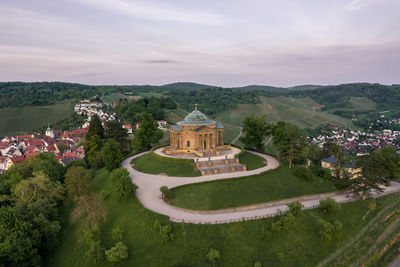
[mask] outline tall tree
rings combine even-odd
[[[104,165],[105,165],[107,170],[111,171],[117,168],[121,165],[122,157],[121,151],[117,142],[114,141],[114,139],[108,139],[103,148],[101,152],[102,152]]]
[[[263,152],[265,148],[265,138],[271,134],[271,127],[266,121],[265,117],[256,117],[253,115],[249,117],[246,117],[243,121],[243,131],[244,135],[240,139],[241,142],[245,144],[245,146],[250,148],[254,148]]]
[[[137,150],[142,151],[151,148],[153,144],[157,143],[163,136],[163,131],[158,128],[157,122],[153,119],[151,115],[147,113],[142,113],[137,116],[140,118],[140,127],[134,132],[133,147]]]
[[[384,178],[390,183],[392,179],[400,177],[400,156],[396,150],[393,146],[387,146],[377,150],[373,151],[370,156],[371,158],[368,165],[364,166],[368,172],[377,177]]]
[[[97,161],[98,157],[100,154],[102,146],[102,142],[98,135],[94,134],[87,138],[87,139],[84,145],[85,153],[85,158],[86,160],[93,169],[97,166]]]
[[[3,266],[39,266],[41,261],[37,248],[40,240],[40,234],[31,228],[31,225],[27,222],[22,221],[18,218],[17,213],[12,207],[4,206],[0,208],[0,260]]]
[[[375,168],[370,166],[375,165],[375,161],[373,155],[366,155],[358,159],[358,164],[361,168],[361,173],[355,174],[355,178],[350,180],[351,184],[353,188],[353,194],[361,197],[364,199],[371,196],[372,191],[381,192],[384,190],[380,186],[382,183],[381,177],[375,172]]]
[[[70,168],[69,168],[65,176],[65,185],[67,189],[68,195],[71,199],[76,199],[83,195],[88,194],[90,190],[89,187],[90,174],[88,170],[80,166],[74,166]]]
[[[121,152],[124,154],[128,154],[130,152],[131,148],[130,141],[128,137],[128,133],[126,129],[122,128],[122,124],[119,121],[115,120],[113,121],[105,123],[107,127],[105,131],[106,137],[108,139],[113,139],[119,144]]]
[[[136,193],[137,188],[136,184],[132,183],[132,182],[129,176],[129,172],[126,169],[122,168],[118,168],[113,171],[111,175],[114,191],[116,193],[117,197],[124,200],[124,205],[126,206],[127,199],[130,197],[134,197]]]
[[[88,132],[86,136],[89,137],[94,136],[92,135],[97,135],[100,139],[104,139],[105,138],[105,134],[104,129],[101,122],[100,117],[99,119],[98,115],[93,115],[91,118]]]
[[[344,169],[345,163],[346,165],[346,160],[344,156],[343,149],[342,147],[335,143],[326,143],[324,146],[324,152],[329,155],[333,156],[336,160],[335,164],[334,165],[335,173],[335,177],[338,179],[343,176]]]
[[[60,182],[55,182],[46,177],[42,172],[34,173],[34,177],[23,180],[15,186],[13,190],[13,194],[15,195],[17,203],[27,204],[31,204],[47,198],[53,199],[57,201],[61,201],[64,197],[65,190]]]
[[[85,194],[79,197],[73,210],[71,216],[72,216],[72,220],[76,222],[76,221],[83,220],[84,225],[89,226],[93,230],[98,225],[106,220],[107,216],[107,211],[103,200],[101,196],[95,193],[91,192],[89,194]]]
[[[292,168],[293,160],[300,158],[304,155],[303,150],[305,146],[306,142],[305,138],[303,134],[297,126],[287,123],[278,123],[274,130],[273,142],[279,152],[279,157],[283,160],[287,160],[289,163],[289,168]]]

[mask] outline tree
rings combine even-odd
[[[61,181],[64,175],[64,169],[62,165],[58,162],[53,154],[46,154],[40,153],[42,154],[38,154],[35,158],[36,163],[35,163],[33,168],[33,172],[38,172],[42,171],[47,177],[54,181]]]
[[[375,157],[371,154],[359,158],[357,163],[360,165],[361,169],[360,173],[356,173],[354,176],[355,178],[350,180],[351,185],[353,189],[353,194],[356,196],[361,197],[365,199],[371,196],[373,190],[378,193],[384,190],[379,186],[383,183],[381,177],[376,170],[375,163],[376,165]]]
[[[113,139],[119,144],[120,150],[123,154],[127,154],[130,152],[131,148],[127,130],[123,128],[121,123],[119,121],[115,120],[113,121],[105,123],[107,127],[105,131],[106,137],[108,139]]]
[[[241,137],[240,140],[245,146],[250,148],[254,148],[260,151],[264,151],[265,147],[265,138],[271,134],[271,127],[266,121],[265,117],[256,117],[253,115],[249,117],[246,117],[243,121],[243,130],[244,136]]]
[[[212,263],[214,267],[217,262],[221,257],[220,253],[219,251],[215,249],[211,249],[207,255],[207,259],[211,262],[212,262]]]
[[[163,135],[163,131],[158,128],[157,122],[153,119],[151,115],[147,113],[142,113],[137,116],[140,120],[140,127],[134,133],[133,146],[136,150],[143,151],[151,148],[153,144],[157,143],[161,139]]]
[[[12,192],[15,196],[17,203],[24,204],[31,204],[47,198],[50,198],[56,201],[61,201],[64,197],[65,190],[61,183],[52,181],[48,178],[41,172],[34,174],[34,177],[23,180],[15,186]]]
[[[328,196],[324,199],[320,199],[319,204],[320,202],[320,208],[323,212],[328,213],[334,213],[340,210],[341,208],[341,206],[332,198]]]
[[[118,226],[117,226],[112,229],[112,239],[116,242],[122,241],[122,240],[124,236],[124,231]]]
[[[121,242],[117,242],[115,246],[106,251],[105,250],[106,259],[110,262],[118,262],[122,260],[127,259],[129,255],[128,254],[128,247],[124,244]]]
[[[40,240],[40,235],[38,231],[32,230],[31,225],[27,222],[21,221],[18,217],[16,212],[12,207],[6,206],[2,206],[0,209],[0,257],[2,265],[7,266],[39,266],[41,260],[37,250]]]
[[[113,139],[108,139],[106,143],[104,145],[102,151],[102,158],[104,163],[107,170],[111,171],[119,167],[122,161],[122,155],[121,153],[119,144]]]
[[[96,225],[92,228],[87,228],[84,230],[80,240],[81,241],[85,242],[88,247],[88,249],[85,255],[87,261],[91,261],[95,264],[100,261],[104,258],[104,249],[101,245],[100,232],[100,228]]]
[[[389,184],[392,179],[400,177],[400,156],[396,150],[393,146],[387,146],[377,150],[373,151],[370,156],[370,158],[367,165],[363,166],[363,168],[366,168],[368,172],[377,177],[388,179],[387,180]]]
[[[100,223],[105,221],[107,217],[107,211],[103,200],[100,195],[95,193],[91,192],[89,194],[85,194],[77,198],[77,201],[71,215],[72,220],[75,222],[79,220],[83,220],[84,224],[91,227],[91,229],[95,229],[96,225]]]
[[[163,199],[167,200],[171,198],[172,196],[172,191],[166,186],[162,186],[160,189],[160,190],[162,193]]]
[[[59,144],[57,144],[58,152],[59,150],[60,154],[65,154],[63,153],[67,150],[67,146],[65,144],[61,143]]]
[[[344,168],[346,162],[343,151],[343,148],[338,145],[339,144],[331,143],[326,143],[324,146],[324,152],[329,155],[332,155],[336,160],[335,165],[334,163],[335,175],[336,179],[340,179],[342,176]]]
[[[101,122],[100,117],[99,119],[98,115],[94,115],[91,117],[90,124],[86,137],[90,137],[94,135],[97,135],[100,139],[104,139],[105,138],[105,134],[104,129]]]
[[[88,170],[82,167],[78,166],[79,167],[73,167],[69,168],[65,176],[65,185],[67,189],[68,195],[71,199],[76,199],[83,195],[84,195],[88,194],[90,190],[89,186],[90,174]]]
[[[114,170],[111,174],[113,186],[114,191],[119,199],[123,199],[124,201],[124,205],[126,206],[127,199],[130,197],[134,197],[136,193],[137,188],[136,184],[132,183],[132,182],[129,176],[129,172],[125,169],[123,168],[119,168]]]
[[[295,216],[302,216],[303,214],[303,210],[302,210],[304,206],[298,201],[296,200],[297,201],[293,201],[287,204],[288,208],[289,208],[289,212],[293,214]]]
[[[287,123],[282,122],[278,122],[273,132],[274,134],[273,138],[273,142],[279,152],[279,156],[280,158],[289,162],[289,168],[292,168],[293,160],[303,157],[303,150],[305,146],[306,142],[305,138],[303,134],[297,126]]]
[[[97,134],[94,134],[87,138],[87,139],[84,145],[85,153],[85,158],[86,160],[93,169],[97,166],[97,160],[100,154],[102,145],[102,142],[100,138]]]

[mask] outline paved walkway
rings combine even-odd
[[[224,223],[263,218],[274,216],[280,210],[286,210],[287,206],[282,202],[274,206],[262,206],[246,210],[242,208],[238,210],[233,210],[205,213],[203,212],[189,211],[166,204],[162,199],[160,189],[161,185],[170,188],[188,184],[231,178],[237,178],[257,174],[279,167],[279,162],[271,156],[255,152],[250,152],[265,158],[268,164],[267,166],[254,170],[203,176],[197,177],[172,177],[164,175],[155,175],[143,173],[133,169],[130,163],[134,158],[139,157],[150,152],[144,152],[130,157],[123,161],[122,166],[129,171],[132,181],[138,186],[137,197],[144,207],[154,212],[169,216],[171,221],[180,222],[184,222],[200,224],[211,224]],[[319,199],[325,197],[325,194],[316,199],[300,201],[307,208],[316,208],[319,204]],[[391,187],[385,187],[385,192],[380,195],[384,195],[400,191],[400,183],[392,183]],[[348,198],[346,194],[332,196],[337,202],[347,202],[353,200]]]

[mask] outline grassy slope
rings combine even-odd
[[[168,203],[176,206],[196,210],[213,210],[253,204],[310,194],[314,194],[335,191],[335,188],[330,181],[319,178],[311,182],[300,179],[292,174],[293,171],[284,166],[275,170],[261,174],[238,179],[225,180],[186,185],[172,189],[174,196]]]
[[[134,168],[141,172],[153,174],[161,174],[163,173],[169,176],[179,176],[188,177],[199,176],[201,175],[197,168],[195,167],[194,163],[184,162],[177,162],[173,160],[166,157],[165,158],[161,158],[152,153],[149,153],[137,158],[132,161]]]
[[[252,170],[257,169],[263,167],[267,165],[264,158],[246,151],[241,155],[240,154],[239,159],[241,164],[245,164],[247,168],[247,170]]]
[[[260,97],[260,104],[239,104],[235,110],[223,112],[217,115],[217,119],[223,122],[236,125],[240,125],[244,118],[253,114],[259,116],[264,114],[269,122],[276,122],[282,120],[295,124],[303,128],[312,128],[327,123],[338,125],[348,125],[354,128],[354,125],[348,120],[324,111],[317,111],[313,112],[313,107],[319,104],[309,98],[293,98],[280,96],[270,98],[264,97]]]
[[[129,258],[114,266],[211,266],[207,261],[205,256],[212,247],[221,251],[221,266],[252,266],[255,261],[260,261],[265,266],[314,266],[334,251],[348,242],[383,207],[392,202],[393,197],[400,198],[399,194],[377,200],[377,209],[364,220],[361,219],[367,212],[369,201],[359,201],[342,205],[341,211],[335,215],[327,215],[317,210],[311,210],[306,212],[304,217],[298,219],[295,227],[286,232],[274,233],[272,239],[264,242],[259,235],[260,230],[264,228],[268,229],[274,218],[222,225],[210,225],[172,224],[176,240],[165,243],[161,242],[157,232],[153,228],[153,223],[156,218],[161,220],[162,224],[167,224],[167,218],[153,213],[143,208],[137,200],[130,200],[126,207],[111,194],[109,174],[104,169],[97,172],[96,176],[92,181],[92,188],[98,192],[102,191],[107,196],[105,202],[109,212],[108,219],[102,230],[102,245],[106,248],[112,247],[111,230],[115,225],[119,225],[125,232],[124,242],[129,246]],[[92,266],[85,263],[84,255],[87,248],[78,241],[79,234],[78,227],[69,224],[68,217],[69,207],[65,207],[63,214],[65,222],[60,244],[45,260],[45,266],[63,266],[67,267],[78,266]],[[319,237],[317,226],[312,216],[318,216],[331,221],[338,219],[343,223],[345,234],[343,239],[335,243],[327,244],[323,243]],[[102,262],[96,266],[111,266],[106,262]]]
[[[29,106],[14,108],[0,108],[0,136],[7,135],[12,135],[21,134],[46,125],[49,123],[51,124],[55,122],[68,117],[73,113],[73,108],[71,103],[68,102],[64,103],[60,103],[55,105],[47,106]]]

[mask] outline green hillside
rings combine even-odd
[[[320,125],[328,123],[336,125],[346,126],[354,128],[355,127],[351,122],[351,121],[324,111],[314,111],[313,107],[320,105],[309,97],[301,98],[293,98],[284,96],[272,97],[269,98],[264,96],[259,96],[260,104],[239,104],[236,109],[229,111],[222,112],[217,115],[217,119],[221,121],[236,125],[240,125],[244,118],[251,115],[265,115],[268,122],[276,122],[281,120],[295,124],[303,128],[314,128]]]
[[[28,131],[42,127],[48,124],[52,125],[51,124],[68,117],[73,113],[73,107],[71,103],[66,102],[48,106],[28,106],[12,108],[0,108],[0,136],[9,135],[13,135],[22,134]]]

